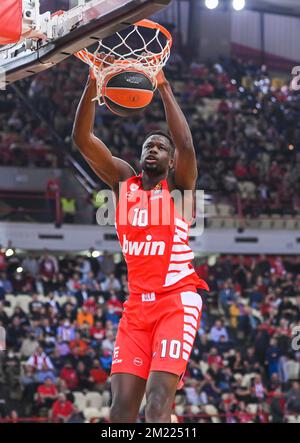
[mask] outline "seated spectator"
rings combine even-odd
[[[286,397],[286,413],[289,414],[300,414],[300,385],[299,381],[294,381],[290,390],[287,392]]]
[[[72,366],[72,365],[71,361],[67,361],[64,366],[61,370],[59,375],[61,380],[63,380],[66,384],[67,388],[71,390],[75,390],[78,386],[78,379],[77,374],[75,370]]]
[[[89,289],[88,288],[86,284],[82,283],[80,289],[75,293],[75,297],[77,302],[78,307],[82,307],[84,303],[88,300],[92,293],[93,292]]]
[[[265,363],[268,369],[269,375],[270,379],[271,378],[273,374],[278,374],[279,370],[279,359],[281,355],[278,347],[278,343],[276,339],[274,338],[273,338],[270,340],[270,344],[266,351],[266,359]]]
[[[92,313],[90,312],[89,311],[87,307],[83,306],[81,310],[78,311],[77,318],[77,323],[79,327],[81,327],[85,324],[87,324],[91,327],[93,326],[94,322],[94,317]]]
[[[113,353],[114,347],[115,338],[115,334],[113,330],[106,327],[106,336],[104,340],[102,342],[102,349],[106,349]]]
[[[27,365],[29,365],[33,367],[37,381],[40,383],[45,383],[43,382],[47,379],[45,378],[51,378],[55,382],[54,369],[53,365],[49,357],[46,355],[41,346],[39,346],[36,351],[27,361]]]
[[[22,393],[22,401],[24,405],[24,411],[25,415],[32,415],[32,406],[34,402],[34,396],[38,382],[35,376],[35,372],[33,366],[27,365],[24,368],[24,374],[20,376],[20,382]]]
[[[106,334],[103,324],[104,323],[100,321],[96,321],[94,326],[90,328],[90,336],[92,339],[92,346],[95,346],[101,343],[105,336],[105,332]]]
[[[69,345],[72,354],[77,356],[80,357],[85,355],[88,349],[88,345],[86,341],[82,339],[80,332],[77,332],[76,331],[74,340],[70,341]]]
[[[89,373],[90,375],[90,379],[89,379],[92,384],[92,388],[98,391],[102,392],[106,383],[108,376],[107,372],[101,367],[100,363],[96,358],[93,362],[93,366]]]
[[[74,273],[71,278],[67,281],[67,288],[70,294],[75,296],[76,294],[80,289],[81,288],[80,277],[78,273]]]
[[[223,336],[225,339],[225,341],[228,341],[228,334],[226,329],[222,323],[222,321],[220,320],[216,320],[215,325],[211,328],[210,333],[210,337],[213,342],[219,342],[221,337]]]
[[[90,313],[94,316],[95,313],[97,308],[97,304],[93,295],[90,295],[88,299],[85,301],[83,305],[87,310]]]
[[[31,334],[26,338],[23,340],[22,345],[20,349],[20,353],[22,357],[27,358],[28,358],[34,354],[37,350],[39,346],[39,342],[36,339],[34,334],[33,333],[29,333]]]
[[[251,292],[250,290],[250,305],[254,308],[259,309],[260,306],[263,301],[263,293],[260,291],[258,286],[256,284]]]
[[[116,291],[120,291],[121,289],[121,285],[118,279],[116,278],[114,273],[112,273],[107,277],[106,277],[104,281],[101,283],[101,287],[102,291],[107,292],[111,289],[115,290]]]
[[[83,412],[79,410],[79,409],[77,406],[73,405],[73,411],[71,415],[66,421],[66,423],[83,423],[85,422],[85,418]]]
[[[43,307],[43,303],[42,302],[38,300],[38,294],[33,294],[32,299],[32,300],[29,304],[29,310],[32,318],[35,319],[40,319],[41,317],[41,308]]]
[[[1,326],[6,328],[9,323],[9,319],[5,311],[4,310],[4,306],[2,302],[0,302],[0,322]]]
[[[70,342],[70,341],[75,339],[75,335],[76,335],[75,329],[71,324],[69,319],[67,319],[63,321],[61,326],[57,328],[57,337],[66,342]]]
[[[21,325],[26,326],[30,325],[29,324],[29,320],[27,314],[23,311],[21,307],[17,305],[18,306],[15,306],[12,317],[11,316],[11,321],[14,321],[14,318],[17,317],[20,319]]]
[[[200,384],[199,391],[200,389],[200,400],[202,404],[218,404],[219,399],[222,391],[216,385],[212,378],[210,374],[204,374],[204,379]]]
[[[19,316],[15,316],[13,320],[12,319],[12,324],[8,327],[6,337],[7,344],[11,347],[16,350],[19,350],[22,344],[24,338],[26,334],[26,331],[24,325],[22,325],[21,320]]]
[[[5,272],[1,272],[0,275],[0,301],[4,300],[5,295],[8,294],[13,294],[14,290],[13,291],[13,286],[11,282],[7,277],[7,275]],[[1,255],[1,251],[0,253]]]
[[[58,394],[57,389],[51,378],[46,378],[44,384],[40,385],[37,390],[37,403],[39,408],[44,407],[48,409],[52,407],[53,402],[57,399]]]
[[[236,299],[234,291],[230,284],[229,279],[224,282],[223,288],[220,292],[219,297],[221,305],[225,312],[226,316],[229,316],[229,309],[231,305]]]
[[[112,361],[112,353],[110,349],[105,348],[103,349],[102,350],[100,356],[100,363],[102,367],[105,371],[109,372],[111,367]]]
[[[250,400],[254,403],[260,403],[264,401],[267,395],[267,390],[264,386],[263,384],[261,375],[257,375],[252,379],[251,384],[251,394],[252,400]]]
[[[62,357],[66,357],[71,353],[70,346],[69,347],[70,342],[66,341],[63,341],[61,337],[57,337],[57,339],[55,349],[57,353],[57,356]]]
[[[74,409],[73,403],[71,401],[67,400],[65,395],[61,393],[60,393],[57,400],[53,403],[52,410],[52,418],[53,422],[66,422],[69,420],[73,413]]]
[[[83,361],[79,361],[77,364],[76,372],[78,383],[78,389],[81,391],[86,390],[90,390],[92,387],[92,383],[90,379],[89,372],[89,371]]]

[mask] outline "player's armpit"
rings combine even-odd
[[[177,188],[184,190],[193,190],[195,189],[198,172],[197,171],[197,163],[194,148],[176,149],[174,157],[174,181]]]
[[[136,174],[129,164],[121,159],[113,156],[109,150],[103,142],[93,135],[91,135],[81,144],[79,140],[73,139],[87,162],[94,171],[111,189],[115,189],[121,181],[124,181]]]

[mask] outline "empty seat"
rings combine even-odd
[[[243,377],[244,376],[240,373],[237,373],[233,375],[233,376],[235,380],[242,379]]]
[[[103,406],[109,406],[111,401],[111,396],[109,391],[104,391],[102,394]]]
[[[223,219],[218,217],[215,217],[210,219],[210,227],[213,229],[218,229],[223,227],[224,221]]]
[[[16,306],[17,301],[17,297],[13,295],[9,294],[6,294],[5,297],[5,301],[9,302],[10,303],[10,307],[13,308]]]
[[[57,297],[57,300],[56,300],[60,306],[61,306],[66,303],[67,299],[67,296],[60,296],[62,297]]]
[[[295,230],[296,226],[296,222],[295,219],[289,217],[285,219],[285,228],[289,230]]]
[[[215,423],[219,423],[220,421],[218,417],[218,411],[215,406],[211,405],[205,405],[204,407],[204,411],[207,415],[211,416],[212,421]]]
[[[74,402],[76,406],[77,406],[80,411],[84,411],[84,410],[86,407],[86,396],[81,392],[73,392],[74,398]]]
[[[100,392],[88,392],[86,395],[86,406],[88,407],[100,409],[102,407],[103,403],[102,396],[98,393]]]
[[[283,229],[285,225],[285,223],[283,219],[279,217],[274,217],[272,220],[272,228],[275,229]]]
[[[11,307],[4,307],[4,310],[8,317],[11,317],[13,315],[14,309]]]
[[[261,222],[260,224],[260,228],[263,229],[271,229],[271,226],[272,222],[270,218],[260,217]]]
[[[256,414],[258,409],[258,405],[256,404],[249,404],[247,407],[247,408],[249,412],[249,413],[254,415]]]
[[[299,416],[295,415],[288,415],[287,418],[288,423],[300,423],[300,414]]]
[[[237,224],[235,219],[231,218],[224,218],[223,227],[227,229],[232,229],[236,228],[236,224]]]
[[[206,374],[207,370],[208,372],[209,366],[206,362],[202,361],[200,361],[200,368],[202,373],[205,374]]]
[[[205,207],[205,214],[210,217],[216,216],[217,215],[216,206],[216,205],[212,203],[213,204],[206,204]]]
[[[83,412],[85,417],[87,421],[90,421],[95,418],[101,418],[101,414],[99,409],[92,407],[86,407]]]
[[[108,406],[104,406],[100,409],[99,414],[100,414],[99,416],[100,418],[109,419],[110,408]]]
[[[286,363],[286,370],[288,375],[288,379],[291,380],[295,379],[296,381],[299,377],[300,367],[300,363],[293,360],[288,360]]]
[[[177,416],[182,416],[184,413],[184,406],[182,405],[176,405],[175,408],[175,412]]]
[[[257,375],[255,374],[251,373],[249,374],[245,374],[247,375],[243,376],[242,382],[242,386],[247,388],[250,387],[251,379],[255,377]]]
[[[227,216],[231,215],[232,211],[232,207],[230,205],[226,204],[217,204],[216,207],[217,213],[222,216]]]
[[[22,310],[26,313],[30,312],[29,311],[29,303],[31,302],[32,298],[30,296],[24,295],[21,295],[17,296],[17,301],[16,305],[21,307]]]

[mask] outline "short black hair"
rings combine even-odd
[[[155,135],[162,136],[168,139],[170,143],[171,148],[170,152],[172,157],[174,157],[175,151],[175,147],[173,141],[173,140],[170,134],[162,130],[153,130],[155,131],[151,131],[145,138],[145,141],[150,137]]]

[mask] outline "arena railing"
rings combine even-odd
[[[179,415],[173,414],[173,423],[197,423],[201,420],[212,422],[216,424],[221,423],[251,423],[255,422],[262,423],[272,423],[279,422],[280,420],[268,413],[266,414],[256,414],[245,412],[240,413],[220,414],[208,415],[203,413],[201,414],[189,414]],[[0,418],[0,424],[5,423],[53,423],[52,419],[41,417],[27,417],[25,418]],[[288,422],[300,423],[300,414],[296,414],[295,413],[282,416],[282,421],[287,423]],[[91,423],[97,423],[100,419],[109,424],[108,418],[104,417],[91,417],[88,422]],[[238,420],[235,422],[232,420]]]

